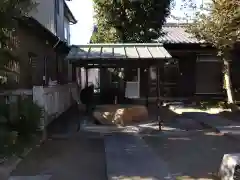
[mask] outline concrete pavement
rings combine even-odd
[[[168,167],[171,172],[171,176],[179,180],[214,180],[217,173],[220,167],[221,162],[224,154],[231,153],[235,153],[240,152],[240,148],[236,141],[218,133],[213,132],[209,130],[203,131],[198,131],[194,133],[190,132],[176,133],[173,132],[157,136],[144,136],[144,139],[149,146],[153,148],[158,155],[166,162],[168,163]]]
[[[31,152],[18,166],[16,170],[12,172],[11,177],[20,176],[24,177],[31,176],[33,177],[38,175],[39,176],[47,175],[51,176],[50,180],[64,180],[68,179],[75,180],[83,179],[90,180],[106,180],[106,168],[105,164],[104,141],[99,134],[87,133],[80,133],[69,138],[63,139],[56,139],[47,141],[40,147]],[[39,180],[45,180],[44,178]]]
[[[50,178],[50,180],[64,180],[68,179],[75,180],[83,179],[90,180],[104,180],[109,179],[113,180],[134,179],[151,179],[153,180],[176,179],[176,177],[184,177],[181,179],[196,179],[205,178],[212,179],[211,173],[217,173],[222,158],[225,153],[233,153],[240,152],[240,148],[235,141],[212,131],[208,129],[201,128],[199,124],[205,124],[220,131],[222,129],[233,125],[237,129],[238,125],[222,118],[220,121],[218,116],[201,113],[184,114],[182,117],[168,123],[169,127],[173,126],[176,131],[172,130],[167,134],[167,128],[163,129],[165,133],[153,131],[160,136],[146,136],[140,132],[149,127],[138,126],[139,134],[137,130],[130,128],[133,132],[112,132],[104,137],[97,132],[77,132],[80,119],[78,115],[73,118],[72,124],[68,122],[70,118],[64,118],[62,125],[54,126],[51,136],[53,139],[48,140],[40,147],[31,152],[18,166],[16,170],[11,175],[16,178],[10,180],[22,180],[17,178],[33,178],[30,180],[48,180],[45,178]],[[56,134],[63,135],[60,139]],[[187,132],[190,130],[195,132]]]
[[[132,134],[124,133],[113,133],[110,135],[105,137],[105,144],[106,158],[108,179],[111,180],[143,179],[156,180],[172,179],[170,176],[170,174],[167,163],[163,160],[162,160],[160,156],[156,155],[152,149],[146,145],[145,141],[141,139],[141,137],[135,134],[131,133]]]
[[[65,113],[58,119],[51,123],[47,130],[48,134],[48,140],[39,147],[34,149],[17,167],[11,174],[10,180],[27,180],[28,178],[32,180],[47,180],[48,177],[51,180],[64,180],[68,179],[75,180],[83,179],[90,180],[106,180],[106,170],[105,159],[104,142],[103,138],[99,133],[89,132],[79,132],[80,127],[79,126],[84,119],[79,113],[77,109],[74,107]]]
[[[216,130],[216,131],[229,136],[237,139],[240,140],[240,123],[238,122],[227,119],[224,118],[216,114],[199,113],[195,113],[191,112],[193,113],[184,113],[185,116],[191,118],[196,121],[211,128]]]

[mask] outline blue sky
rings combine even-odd
[[[78,21],[79,22],[75,25],[71,25],[71,44],[85,44],[89,43],[89,40],[92,34],[93,24],[93,16],[94,12],[93,5],[93,1],[91,0],[73,0],[69,2],[67,2],[67,3]],[[172,14],[179,17],[184,17],[184,13],[181,9],[182,0],[176,0],[176,4],[175,9],[172,10]],[[170,18],[169,17],[168,22],[172,22],[176,20]],[[202,1],[203,0],[194,0],[198,2],[198,6]],[[190,11],[186,12],[190,15],[192,14],[192,11]]]

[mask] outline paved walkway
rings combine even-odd
[[[79,124],[85,119],[74,108],[64,114],[57,120],[50,124],[47,130],[48,130],[49,139],[45,142],[40,147],[36,148],[17,166],[16,170],[12,172],[9,180],[82,180],[107,180],[106,173],[105,157],[104,144],[104,139],[99,133],[87,132],[79,132]],[[0,180],[4,180],[0,176]]]
[[[208,172],[216,172],[220,164],[223,154],[231,152],[239,152],[239,148],[237,147],[235,142],[230,141],[225,137],[203,131],[204,132],[197,132],[194,136],[185,132],[165,134],[156,138],[148,137],[144,141],[137,132],[143,128],[131,129],[132,133],[126,132],[113,132],[103,138],[98,133],[78,132],[78,124],[81,117],[77,114],[72,118],[66,115],[61,123],[48,128],[53,138],[55,134],[63,134],[62,138],[54,138],[48,141],[28,155],[12,174],[12,180],[21,180],[20,177],[28,180],[27,177],[32,180],[64,180],[68,179],[75,180],[83,179],[90,180],[115,180],[144,179],[153,180],[176,179],[172,176],[179,175],[188,175],[202,177],[207,177]],[[175,128],[185,129],[189,130],[200,129],[192,121],[207,125],[221,132],[233,135],[237,137],[240,130],[240,125],[236,122],[225,119],[216,115],[211,115],[204,113],[185,113],[182,120],[179,118]],[[70,118],[73,123],[69,125]],[[146,142],[152,146],[147,146]],[[183,118],[187,116],[189,119]],[[194,164],[198,164],[196,168]]]
[[[144,139],[155,151],[164,161],[168,163],[168,166],[172,174],[172,176],[179,180],[214,180],[213,174],[216,174],[218,171],[224,154],[231,153],[235,153],[240,152],[240,148],[234,139],[231,139],[225,136],[206,130],[208,131],[204,131],[190,132],[176,133],[172,132],[170,133],[157,136],[145,136]]]
[[[201,113],[184,113],[184,115],[193,119],[199,122],[212,128],[221,133],[231,136],[240,140],[240,123],[227,119],[224,118],[218,115],[213,114]]]
[[[50,180],[51,176],[52,175],[39,175],[35,176],[27,176],[29,177],[24,176],[20,176],[10,177],[9,180]]]
[[[167,179],[171,179],[168,167],[166,162],[165,162],[151,150],[151,148],[146,145],[145,141],[141,139],[138,135],[123,133],[114,133],[105,137],[105,144],[106,158],[108,179],[111,180],[136,179],[162,180]]]
[[[94,133],[80,133],[78,134],[64,139],[56,139],[47,141],[40,147],[31,152],[18,166],[17,169],[10,175],[12,176],[10,180],[23,180],[18,177],[19,175],[25,180],[32,178],[31,180],[48,180],[45,178],[50,177],[50,180],[106,180],[106,171],[104,149],[104,141],[98,134]]]

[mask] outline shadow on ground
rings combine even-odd
[[[79,127],[80,123],[82,120],[83,113],[79,111],[77,105],[76,105],[72,107],[65,112],[52,122],[48,125],[47,130],[48,135],[50,136],[56,134],[67,134],[73,132],[75,132],[79,130]]]
[[[37,148],[32,152],[21,162],[17,168],[11,175],[14,176],[25,176],[46,175],[50,175],[52,176],[51,180],[64,180],[68,179],[75,180],[83,179],[92,180],[106,180],[106,168],[105,163],[104,142],[102,138],[98,134],[88,133],[80,133],[75,136],[65,140],[49,140],[44,143],[41,147]]]
[[[171,173],[180,179],[198,179],[213,179],[212,174],[216,174],[218,171],[224,154],[240,152],[240,148],[235,141],[229,138],[217,133],[209,131],[202,131],[202,132],[175,134],[174,133],[160,136],[157,137],[145,136],[144,139],[149,146],[152,147],[155,152],[168,163],[169,168],[171,169]]]
[[[48,175],[52,175],[51,180],[77,180],[81,179],[92,180],[106,180],[106,172],[105,155],[104,140],[102,136],[98,133],[86,132],[79,131],[81,123],[84,119],[83,113],[78,111],[77,107],[72,107],[49,125],[47,129],[48,139],[41,146],[36,148],[17,166],[16,170],[12,172],[11,176],[25,176]]]

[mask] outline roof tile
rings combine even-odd
[[[167,24],[163,26],[163,29],[164,35],[158,38],[157,40],[159,43],[168,44],[174,44],[189,43],[187,44],[196,43],[201,43],[201,41],[200,41],[191,34],[186,32],[186,27],[185,25],[175,24]]]

